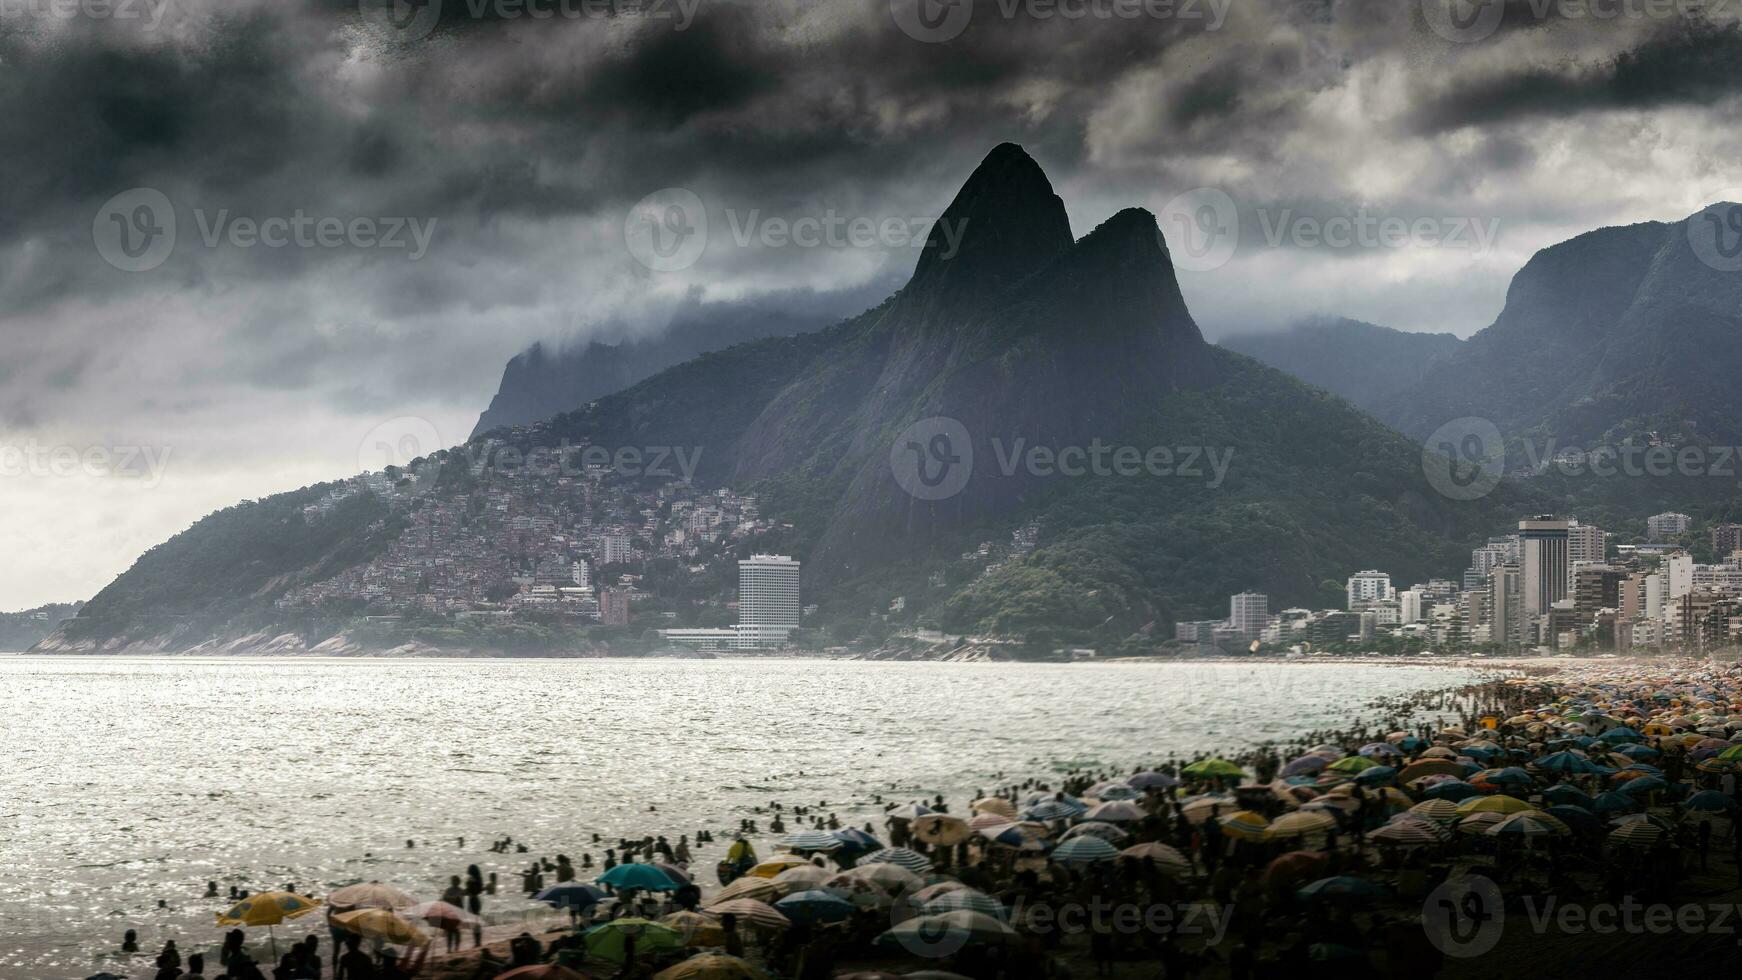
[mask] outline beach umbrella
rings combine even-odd
[[[1624,727],[1612,728],[1603,732],[1598,737],[1599,741],[1609,743],[1638,742],[1643,740],[1643,736],[1632,728]]]
[[[722,919],[727,915],[733,915],[739,924],[752,928],[774,930],[787,929],[791,924],[791,920],[766,902],[754,899],[741,898],[729,901],[711,903],[706,910],[708,914]]]
[[[1631,795],[1636,795],[1658,791],[1666,789],[1669,784],[1663,778],[1652,775],[1645,775],[1633,779],[1617,788],[1619,792]]]
[[[1003,904],[993,897],[972,889],[959,889],[944,893],[923,904],[922,909],[924,914],[935,915],[961,910],[969,910],[993,916],[1002,920],[1007,917],[1008,911]]]
[[[873,851],[882,848],[883,844],[874,836],[859,829],[849,827],[831,832],[833,836],[840,840],[843,845],[842,851],[851,854]]]
[[[723,954],[700,954],[653,975],[653,980],[769,980],[769,973],[740,958]]]
[[[262,892],[239,901],[226,910],[215,915],[217,926],[267,926],[270,940],[275,958],[277,953],[273,926],[305,916],[321,905],[320,900],[285,892]]]
[[[1409,811],[1430,819],[1441,821],[1448,821],[1456,819],[1459,815],[1457,805],[1450,800],[1440,799],[1429,799],[1416,804],[1410,807]]]
[[[811,865],[802,865],[789,868],[775,876],[772,881],[784,895],[815,888],[832,876],[831,871]]]
[[[1457,826],[1459,832],[1467,834],[1484,834],[1491,827],[1505,820],[1507,815],[1492,811],[1482,811],[1467,815],[1460,820]]]
[[[1434,759],[1429,758],[1416,761],[1404,767],[1397,773],[1396,778],[1399,782],[1408,783],[1423,777],[1433,775],[1443,775],[1461,777],[1467,773],[1466,766],[1450,758]]]
[[[1133,801],[1142,799],[1145,795],[1143,791],[1122,783],[1103,787],[1097,792],[1089,794],[1102,801]]]
[[[1047,849],[1044,835],[1037,834],[1025,825],[1012,823],[983,829],[978,832],[990,842],[1001,846],[1028,851],[1043,851]]]
[[[683,938],[685,945],[695,947],[725,946],[726,938],[724,931],[716,917],[699,912],[681,911],[660,918],[659,923],[678,932]]]
[[[586,908],[597,904],[608,897],[608,893],[597,887],[578,882],[566,882],[542,890],[534,896],[534,900],[543,902],[557,908]]]
[[[892,847],[872,852],[861,857],[857,862],[858,868],[876,864],[894,864],[916,875],[925,873],[931,870],[933,865],[929,859],[915,851],[902,847]]]
[[[1268,827],[1271,838],[1287,838],[1326,832],[1335,827],[1336,823],[1334,819],[1321,811],[1303,811],[1282,815]]]
[[[1373,843],[1399,847],[1429,846],[1441,843],[1441,837],[1434,833],[1423,820],[1399,820],[1385,825],[1370,832],[1366,836],[1367,840]]]
[[[1143,808],[1129,801],[1114,801],[1102,803],[1087,810],[1082,816],[1086,820],[1118,823],[1141,821],[1149,815]]]
[[[1369,787],[1375,787],[1382,786],[1390,782],[1395,778],[1397,771],[1394,767],[1383,765],[1377,765],[1367,769],[1355,776],[1354,782],[1359,785]]]
[[[1071,819],[1085,812],[1085,807],[1062,800],[1054,800],[1048,799],[1027,808],[1022,812],[1025,818],[1039,821]]]
[[[923,905],[941,895],[951,891],[969,889],[968,885],[956,879],[946,879],[923,887],[909,896],[909,901],[914,904]]]
[[[1588,808],[1593,803],[1593,798],[1588,794],[1574,786],[1563,784],[1558,784],[1544,790],[1541,795],[1547,803],[1562,805],[1574,805]]]
[[[1736,804],[1734,799],[1716,790],[1705,790],[1691,796],[1684,805],[1687,810],[1697,812],[1727,812],[1735,808]]]
[[[781,889],[772,880],[758,877],[746,876],[735,880],[721,889],[714,897],[712,902],[729,901],[742,898],[753,899],[765,899],[777,897]]]
[[[978,831],[993,827],[1005,827],[1012,826],[1015,822],[1015,817],[992,812],[978,813],[968,820],[968,824],[971,829]]]
[[[1327,770],[1353,775],[1380,764],[1365,756],[1353,755],[1347,756],[1332,763],[1327,768]]]
[[[1262,815],[1249,811],[1241,810],[1222,818],[1219,822],[1222,831],[1225,836],[1246,840],[1261,840],[1266,837],[1269,823]]]
[[[1084,836],[1062,843],[1050,853],[1050,859],[1056,862],[1067,864],[1087,864],[1114,860],[1118,854],[1117,849],[1105,841],[1095,837]]]
[[[918,874],[898,864],[887,862],[877,862],[868,864],[862,864],[846,872],[849,876],[862,878],[872,883],[890,895],[897,896],[916,891],[925,884]]]
[[[1001,797],[987,797],[975,801],[969,806],[972,811],[982,814],[994,814],[1014,820],[1017,815],[1017,810],[1014,804],[1010,801]]]
[[[1663,834],[1662,830],[1654,824],[1644,820],[1623,824],[1608,835],[1608,840],[1613,843],[1626,846],[1647,847],[1656,844]]]
[[[350,933],[399,945],[423,946],[429,942],[429,937],[412,923],[389,909],[377,908],[362,908],[333,915],[331,921]]]
[[[1098,837],[1111,843],[1117,844],[1130,836],[1129,833],[1112,824],[1095,821],[1089,821],[1072,826],[1061,836],[1061,840],[1067,840],[1086,835]]]
[[[477,924],[483,921],[476,916],[447,902],[437,900],[421,903],[402,911],[405,918],[415,921],[420,920],[439,927],[451,926],[455,928]]]
[[[1119,852],[1119,857],[1140,861],[1153,861],[1160,871],[1177,874],[1190,874],[1193,869],[1191,862],[1178,850],[1168,845],[1157,842],[1150,842],[1129,847]]]
[[[1477,812],[1492,812],[1507,815],[1533,809],[1529,804],[1522,800],[1502,794],[1468,799],[1458,805],[1458,812],[1466,815]]]
[[[1309,879],[1318,874],[1326,865],[1328,858],[1324,853],[1311,851],[1292,851],[1283,854],[1274,859],[1267,865],[1264,875],[1266,882],[1275,885],[1286,885]]]
[[[664,872],[649,864],[633,863],[618,864],[594,880],[619,890],[634,889],[653,891],[674,891],[681,885]]]
[[[1236,764],[1222,758],[1209,758],[1185,766],[1182,771],[1186,775],[1198,778],[1242,778],[1246,775],[1244,769]]]
[[[1610,791],[1597,795],[1590,808],[1600,816],[1616,813],[1630,812],[1639,808],[1640,804],[1634,797],[1618,792]]]
[[[779,843],[790,850],[798,852],[818,852],[829,853],[839,850],[844,846],[844,842],[834,834],[823,830],[806,830],[781,837]]]
[[[1485,783],[1489,785],[1512,788],[1529,788],[1534,782],[1533,778],[1523,769],[1516,767],[1505,767],[1496,769],[1486,770],[1470,778],[1471,784],[1480,786]]]
[[[929,814],[916,818],[912,823],[912,835],[926,845],[950,847],[967,840],[972,832],[967,820],[946,814]]]
[[[887,817],[900,821],[911,821],[927,814],[934,812],[931,808],[923,804],[915,803],[911,803],[890,808],[886,813]]]
[[[1642,744],[1628,744],[1619,747],[1614,754],[1622,755],[1631,760],[1650,762],[1655,761],[1661,754],[1658,749]]]
[[[1383,889],[1367,880],[1351,876],[1335,876],[1317,880],[1298,890],[1297,894],[1301,899],[1311,901],[1331,901],[1349,903],[1362,903],[1376,900],[1384,894]]]
[[[1204,796],[1183,804],[1180,810],[1188,822],[1201,823],[1207,820],[1213,815],[1219,815],[1239,810],[1236,800],[1227,796]]]
[[[1000,943],[1011,941],[1016,935],[1009,926],[995,917],[970,910],[960,910],[942,914],[917,916],[901,923],[880,935],[876,941],[878,945],[911,948],[916,941],[923,948],[947,942]]]
[[[1135,774],[1127,780],[1128,784],[1136,788],[1144,790],[1153,789],[1163,789],[1180,785],[1176,777],[1164,773],[1152,771],[1146,771]]]
[[[1290,761],[1282,767],[1279,774],[1284,777],[1306,774],[1315,774],[1324,769],[1330,762],[1323,755],[1309,754]]]
[[[1396,757],[1402,755],[1398,748],[1387,742],[1374,742],[1363,746],[1357,750],[1357,755],[1373,758],[1390,757]]]
[[[863,876],[841,873],[830,878],[821,884],[821,889],[837,896],[858,907],[871,908],[893,904],[892,896],[877,882]],[[876,867],[902,870],[892,865],[881,865]]]
[[[777,854],[761,862],[746,872],[747,876],[751,876],[771,879],[783,872],[795,867],[809,866],[816,867],[809,859],[800,855],[792,854]]]
[[[664,873],[680,886],[693,883],[693,876],[685,869],[673,864],[662,862],[651,862],[651,866]]]
[[[637,959],[663,951],[683,949],[685,940],[678,930],[647,919],[628,917],[613,920],[590,928],[584,933],[584,942],[588,956],[619,964],[625,962],[628,943],[633,936]]]
[[[1399,749],[1406,753],[1416,753],[1428,748],[1428,743],[1419,736],[1407,735],[1396,742]]]
[[[343,887],[332,892],[327,897],[327,905],[336,910],[346,910],[366,907],[400,909],[419,904],[416,899],[404,892],[375,880]]]
[[[1548,807],[1544,812],[1554,817],[1572,829],[1582,832],[1599,829],[1602,825],[1600,820],[1589,810],[1581,806],[1570,804],[1562,804]]]
[[[1558,821],[1550,822],[1548,815],[1538,812],[1522,812],[1509,815],[1485,831],[1489,836],[1510,836],[1537,837],[1559,835],[1567,833],[1567,828]]]
[[[854,905],[827,891],[815,889],[789,895],[774,903],[774,908],[795,922],[818,923],[838,922],[851,918],[854,913]]]
[[[1422,751],[1420,756],[1424,760],[1442,760],[1446,761],[1455,760],[1456,752],[1446,746],[1433,746]]]
[[[1469,783],[1458,780],[1450,780],[1445,782],[1438,783],[1423,791],[1423,797],[1430,799],[1441,799],[1459,802],[1481,795],[1481,790]]]

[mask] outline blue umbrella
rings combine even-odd
[[[1643,761],[1651,761],[1657,759],[1661,754],[1657,749],[1641,744],[1627,744],[1619,747],[1615,751],[1632,759]]]
[[[1597,738],[1602,741],[1611,743],[1622,742],[1639,742],[1645,738],[1639,733],[1631,728],[1625,727],[1617,727],[1604,732]]]
[[[1024,813],[1025,819],[1043,821],[1069,819],[1082,814],[1086,809],[1062,800],[1047,800],[1028,808]]]
[[[1571,805],[1588,808],[1593,804],[1593,799],[1589,794],[1573,786],[1566,784],[1558,784],[1543,791],[1542,795],[1546,801],[1552,804]]]
[[[1385,756],[1389,757],[1401,755],[1400,751],[1394,746],[1386,742],[1374,742],[1360,747],[1357,751],[1358,755],[1369,757]]]
[[[1686,801],[1686,808],[1691,811],[1708,812],[1726,812],[1735,808],[1736,804],[1734,799],[1716,790],[1706,790],[1695,794]]]
[[[1392,782],[1398,770],[1393,766],[1375,766],[1363,771],[1355,776],[1354,782],[1363,786],[1374,787],[1387,785]]]
[[[1287,777],[1319,772],[1329,765],[1330,760],[1319,754],[1309,754],[1290,761],[1281,768],[1280,775]]]
[[[787,835],[779,840],[781,844],[796,852],[833,852],[845,846],[841,838],[830,832],[821,830],[806,830]]]
[[[1668,785],[1667,781],[1660,777],[1651,775],[1644,775],[1631,780],[1619,787],[1619,792],[1631,795],[1642,794],[1665,789]]]
[[[675,891],[680,885],[664,872],[649,864],[628,863],[615,866],[595,880],[618,889],[637,889],[651,891]]]
[[[1559,774],[1591,774],[1602,770],[1587,758],[1569,751],[1561,751],[1539,758],[1533,763],[1538,769]]]
[[[1428,742],[1417,736],[1407,736],[1398,742],[1398,747],[1406,753],[1413,753],[1421,751],[1428,747]]]
[[[1336,876],[1317,880],[1298,890],[1297,895],[1304,900],[1318,900],[1369,901],[1382,896],[1385,892],[1380,887],[1364,879],[1350,876]]]
[[[1168,774],[1152,771],[1145,771],[1132,776],[1127,781],[1130,785],[1139,789],[1166,788],[1179,785],[1178,779]]]
[[[1638,809],[1639,805],[1637,801],[1630,796],[1619,792],[1611,791],[1600,794],[1593,802],[1592,809],[1596,814],[1624,813]]]
[[[855,913],[855,906],[830,893],[819,889],[798,892],[787,896],[774,903],[774,907],[795,922],[822,923],[838,922],[851,918]]]
[[[593,906],[607,897],[607,893],[596,887],[577,882],[566,882],[543,890],[535,895],[534,899],[557,908],[585,908]]]
[[[1544,812],[1559,819],[1575,831],[1598,830],[1602,825],[1600,820],[1588,809],[1582,806],[1568,804],[1549,806]]]
[[[1422,795],[1427,799],[1444,799],[1456,802],[1475,796],[1482,795],[1481,791],[1469,783],[1459,780],[1451,780],[1444,782],[1438,783],[1426,790]]]
[[[1091,863],[1114,860],[1118,854],[1118,850],[1102,839],[1091,836],[1082,836],[1066,841],[1053,850],[1050,857],[1054,861],[1069,864]]]
[[[849,828],[833,831],[832,835],[841,841],[844,846],[843,850],[853,853],[861,853],[878,850],[884,847],[883,843],[870,834],[856,828]]]
[[[1508,786],[1530,786],[1533,781],[1532,777],[1523,769],[1516,767],[1505,767],[1489,773],[1481,778],[1490,783]]]

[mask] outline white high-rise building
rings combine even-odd
[[[799,626],[802,608],[800,600],[800,563],[789,556],[754,555],[739,562],[739,627],[740,646],[747,649],[766,649],[782,645]]]
[[[1602,563],[1605,559],[1607,534],[1600,528],[1590,525],[1581,524],[1576,520],[1570,520],[1567,526],[1567,557],[1568,595],[1571,591],[1575,569],[1581,563]]]
[[[1350,577],[1346,583],[1347,608],[1351,610],[1362,608],[1375,602],[1386,601],[1394,597],[1393,587],[1388,573],[1372,570],[1363,570]]]
[[[589,569],[587,562],[583,560],[577,560],[572,563],[571,578],[575,586],[583,589],[590,588]]]
[[[1570,580],[1569,532],[1573,522],[1545,516],[1520,522],[1522,577],[1522,613],[1527,622],[1548,614],[1554,603],[1568,596]]]
[[[1399,592],[1398,597],[1401,623],[1406,625],[1423,621],[1423,593],[1417,590],[1411,589]]]
[[[1666,541],[1684,534],[1688,531],[1691,525],[1691,518],[1685,514],[1671,512],[1652,516],[1647,520],[1648,536],[1654,542]]]
[[[1674,603],[1682,597],[1691,593],[1694,587],[1694,565],[1692,556],[1685,553],[1677,553],[1667,557],[1662,564],[1661,572],[1664,576],[1665,600],[1666,605]]]
[[[1233,595],[1230,601],[1230,627],[1239,633],[1247,641],[1258,639],[1269,621],[1268,606],[1268,598],[1266,594],[1250,592]]]
[[[612,564],[630,561],[632,557],[631,542],[629,536],[624,534],[606,534],[597,538],[595,559],[601,564]]]

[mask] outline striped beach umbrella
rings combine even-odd
[[[1083,836],[1064,842],[1051,852],[1050,857],[1053,861],[1066,864],[1088,864],[1114,860],[1118,855],[1118,850],[1104,840],[1090,836]]]
[[[735,916],[738,924],[771,931],[782,930],[791,926],[792,920],[765,902],[755,899],[742,898],[729,901],[711,903],[706,909],[707,914],[719,918],[729,915]]]
[[[1157,842],[1149,842],[1124,849],[1119,852],[1119,857],[1139,861],[1153,861],[1161,871],[1177,874],[1190,874],[1193,870],[1192,864],[1180,851],[1168,845]]]
[[[893,864],[917,875],[926,873],[932,869],[933,863],[923,855],[905,847],[891,847],[866,854],[856,862],[859,867],[876,864]]]
[[[1031,806],[1023,811],[1023,815],[1026,819],[1043,821],[1072,819],[1086,811],[1081,805],[1062,800],[1053,800],[1049,799]]]
[[[874,908],[892,905],[894,900],[886,889],[876,881],[862,875],[843,873],[833,876],[822,883],[819,888],[862,908]],[[892,865],[883,865],[878,867],[901,870]]]
[[[974,801],[970,806],[971,810],[979,814],[995,814],[1013,820],[1017,817],[1017,808],[1010,800],[999,797],[986,797]]]
[[[1067,830],[1061,837],[1062,841],[1085,835],[1098,837],[1111,843],[1117,844],[1130,836],[1127,832],[1112,824],[1096,821],[1087,821],[1076,825]]]
[[[920,875],[897,864],[888,862],[878,862],[867,864],[861,864],[843,873],[848,876],[862,878],[873,883],[887,893],[894,896],[904,895],[918,890],[926,885]]]
[[[841,849],[845,843],[834,834],[823,830],[807,830],[791,834],[781,838],[779,843],[794,852],[814,852],[831,853]]]
[[[1004,905],[995,898],[973,889],[959,889],[946,892],[925,903],[922,907],[924,914],[936,915],[961,910],[969,910],[993,916],[1002,920],[1007,919],[1008,911]]]
[[[1225,836],[1243,840],[1263,840],[1267,836],[1269,823],[1263,816],[1255,812],[1242,810],[1220,819],[1219,823],[1222,831]]]
[[[1298,811],[1282,815],[1268,827],[1270,836],[1276,838],[1287,838],[1326,832],[1335,827],[1335,820],[1323,811]]]
[[[1081,815],[1087,820],[1116,823],[1141,821],[1149,815],[1143,808],[1132,802],[1126,801],[1112,801],[1102,803],[1087,810]]]
[[[1367,840],[1376,844],[1398,847],[1434,846],[1442,842],[1440,836],[1432,831],[1425,822],[1418,820],[1400,820],[1376,829],[1366,835]]]

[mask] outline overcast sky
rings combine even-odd
[[[607,17],[597,0],[457,0],[395,21],[364,0],[0,0],[0,611],[89,596],[148,548],[218,507],[380,465],[378,444],[458,443],[494,391],[503,362],[532,341],[656,331],[679,307],[792,301],[845,316],[902,282],[918,255],[897,233],[937,215],[980,157],[1000,140],[1022,142],[1050,173],[1079,235],[1128,204],[1161,213],[1193,309],[1211,339],[1323,313],[1466,335],[1493,320],[1510,276],[1535,249],[1600,225],[1682,217],[1735,192],[1742,43],[1729,3],[1709,14],[1658,0],[1478,3],[1449,20],[1437,0],[1000,0],[915,11],[912,0],[643,0]],[[673,203],[699,202],[709,228],[700,254],[650,252],[637,244],[642,213],[664,219]],[[872,219],[879,241],[793,246],[768,219]]]

